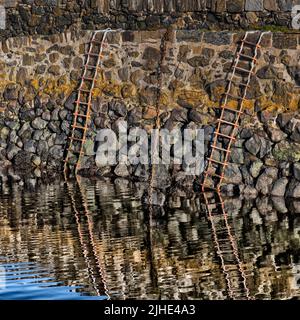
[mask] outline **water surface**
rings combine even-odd
[[[59,180],[47,185],[30,179],[23,185],[3,183],[0,192],[0,299],[288,299],[300,297],[300,202],[281,199],[260,198],[255,200],[235,199],[226,200],[228,220],[221,216],[216,216],[209,222],[201,199],[170,198],[166,209],[149,211],[141,202],[144,186],[132,184],[124,180],[114,182],[84,180],[79,184],[75,181],[66,182]]]

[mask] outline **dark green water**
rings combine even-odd
[[[287,299],[300,297],[300,201],[279,199],[260,198],[252,200],[238,199],[227,199],[228,226],[222,216],[215,216],[211,222],[207,218],[201,199],[190,200],[175,198],[168,200],[169,209],[153,211],[151,220],[148,211],[142,204],[143,185],[134,185],[122,180],[115,182],[82,180],[81,190],[75,181],[66,184],[59,180],[48,185],[38,183],[34,180],[29,180],[23,185],[3,183],[0,192],[0,299]]]

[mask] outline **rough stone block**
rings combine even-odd
[[[239,13],[243,11],[244,9],[244,0],[227,0],[226,3],[227,11],[231,13]]]
[[[282,33],[274,33],[273,36],[273,45],[275,48],[284,49],[296,49],[297,47],[297,35]]]
[[[269,11],[276,11],[278,10],[278,6],[276,0],[264,0],[264,8]]]
[[[193,42],[201,42],[202,40],[203,33],[197,30],[178,30],[176,36],[178,42],[184,42],[182,41]]]
[[[208,43],[216,45],[226,45],[230,44],[232,40],[232,36],[229,33],[225,32],[208,32],[204,33],[204,40],[207,44]]]
[[[245,10],[248,11],[255,11],[255,12],[259,11],[263,11],[264,7],[263,2],[263,0],[246,0],[245,6]]]
[[[226,1],[224,0],[221,1],[217,0],[212,0],[211,3],[211,10],[212,12],[221,13],[226,11]]]
[[[291,0],[278,0],[278,4],[280,11],[291,11],[293,6],[293,5],[297,3],[295,3],[292,3],[296,1]],[[298,3],[296,4],[299,4],[300,4],[300,3]]]

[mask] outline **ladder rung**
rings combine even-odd
[[[82,79],[90,81],[95,81],[95,79],[93,78],[86,77],[82,77]]]
[[[232,99],[241,100],[245,100],[243,97],[235,96],[229,93],[225,93],[225,95],[226,95],[232,98]]]
[[[72,153],[83,155],[84,155],[84,152],[73,150],[69,148],[68,151]]]
[[[220,205],[222,206],[226,203],[222,202],[219,202],[217,203],[213,203],[206,205],[209,206],[213,206]]]
[[[97,57],[99,57],[99,54],[95,53],[89,53],[89,52],[84,55],[87,55]]]
[[[79,88],[78,90],[83,92],[90,93],[91,93],[92,90],[90,90]]]
[[[87,140],[85,139],[73,137],[71,137],[68,139],[72,140],[84,142]]]
[[[209,173],[206,171],[203,173],[208,176],[214,177],[214,176],[219,178],[224,179],[224,175],[220,175],[215,173]]]
[[[74,128],[85,130],[88,128],[86,127],[76,125],[72,125],[73,129]]]
[[[215,163],[220,164],[224,166],[228,166],[228,164],[214,159],[210,158],[207,159],[207,160]]]
[[[75,103],[78,104],[91,105],[90,103],[77,100],[76,99]]]
[[[100,70],[100,67],[92,65],[87,64],[86,63],[85,68],[93,69],[97,69]]]
[[[235,140],[237,139],[232,136],[230,136],[223,134],[219,132],[214,132],[215,135],[221,136],[227,138],[231,140]]]
[[[245,54],[239,53],[237,55],[244,58],[251,59],[251,60],[256,61],[257,59],[256,58]]]
[[[215,149],[226,152],[227,153],[231,153],[231,151],[230,150],[219,147],[213,145],[211,146],[214,150]]]
[[[93,43],[100,44],[101,46],[101,43],[103,47],[107,47],[108,46],[107,42],[103,41],[93,40],[90,41]]]
[[[205,188],[216,191],[219,191],[219,189],[214,187],[203,184],[202,183],[202,188],[205,189]]]
[[[74,111],[73,115],[80,117],[90,118],[90,115],[88,114],[82,114],[75,112]]]
[[[236,66],[235,68],[234,66],[234,69],[244,72],[251,74],[253,74],[253,71],[245,69],[241,67]]]
[[[260,48],[260,45],[259,44],[250,42],[246,40],[244,40],[240,41],[243,42],[245,44]]]
[[[238,86],[242,86],[247,88],[251,87],[245,83],[234,81],[236,80],[231,80],[229,79],[228,81],[233,83],[234,85]]]
[[[234,109],[227,107],[224,105],[222,105],[221,108],[226,109],[226,110],[241,114],[243,114],[243,112],[239,110]]]
[[[217,119],[218,122],[221,122],[226,124],[231,125],[235,127],[237,127],[239,126],[235,123],[230,122],[222,119]]]

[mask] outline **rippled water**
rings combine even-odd
[[[300,202],[265,198],[251,200],[239,199],[226,199],[228,219],[217,215],[209,222],[201,199],[168,198],[169,209],[148,211],[142,204],[143,185],[135,185],[121,179],[115,182],[82,180],[80,184],[75,181],[66,183],[60,180],[47,185],[29,179],[25,185],[3,183],[0,192],[0,299],[230,299],[287,299],[300,297]]]

